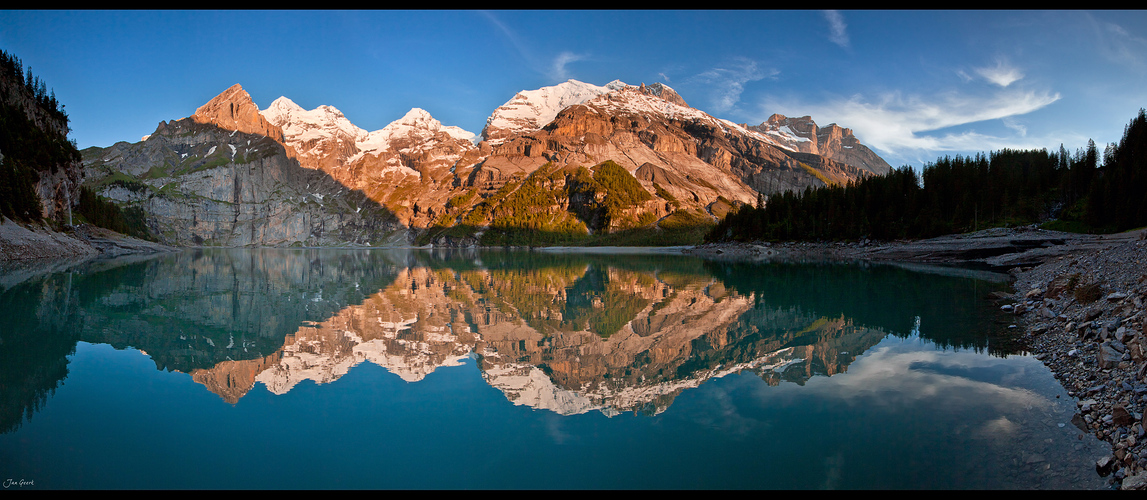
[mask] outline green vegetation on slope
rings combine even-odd
[[[482,236],[483,245],[558,245],[575,244],[589,234],[586,224],[561,207],[568,196],[564,189],[566,174],[563,169],[555,169],[548,163],[533,172],[518,185],[498,200],[497,206],[492,207],[490,229]]]
[[[633,175],[612,161],[606,161],[591,168],[580,166],[557,167],[548,162],[524,178],[513,178],[497,191],[476,203],[472,202],[478,191],[472,190],[451,197],[446,204],[447,216],[418,238],[417,244],[425,244],[445,238],[457,240],[469,237],[481,231],[480,244],[487,246],[551,246],[558,245],[581,246],[596,245],[651,246],[697,244],[713,223],[713,218],[696,210],[680,209],[680,203],[660,186],[655,186],[659,196],[679,210],[658,222],[658,211],[644,205],[655,197],[645,189]],[[726,209],[727,199],[716,203],[717,209]]]
[[[156,241],[146,227],[144,210],[139,207],[129,207],[121,209],[118,205],[99,196],[85,185],[82,189],[76,213],[79,217],[91,224],[124,234],[152,241]]]

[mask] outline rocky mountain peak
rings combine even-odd
[[[408,135],[412,133],[423,132],[435,133],[449,127],[443,127],[440,121],[433,118],[430,113],[420,108],[413,108],[401,118],[387,125],[383,130],[390,130]],[[474,134],[468,133],[471,138]]]
[[[806,139],[816,135],[818,127],[810,116],[806,116],[790,118],[780,114],[773,114],[766,122],[761,125],[762,127],[767,125],[773,128],[778,128],[787,127],[793,131],[798,136]]]
[[[659,82],[656,82],[648,86],[642,83],[638,90],[642,93],[659,97],[665,100],[684,107],[689,107],[682,97],[678,94],[670,87]]]
[[[279,142],[283,142],[283,133],[280,128],[268,122],[263,116],[249,95],[239,84],[235,84],[196,110],[195,114],[190,118],[199,123],[213,124],[224,129],[267,136]]]
[[[420,108],[415,107],[409,111],[398,121],[402,123],[412,124],[416,124],[420,123],[429,125],[431,122],[438,123],[430,114],[430,113]]]
[[[844,163],[867,170],[875,174],[882,175],[890,171],[891,167],[881,158],[862,144],[853,134],[851,129],[840,127],[834,123],[819,128],[810,116],[806,116],[790,118],[780,114],[773,114],[768,120],[759,125],[746,128],[762,134],[780,146],[793,151],[816,154]]]
[[[615,79],[604,86],[608,89],[612,91],[620,90],[629,86],[625,83]]]
[[[288,116],[305,111],[303,108],[290,99],[284,96],[281,96],[271,103],[267,110],[260,112],[271,119],[271,116]]]

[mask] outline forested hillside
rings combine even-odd
[[[707,235],[707,241],[796,240],[834,240],[924,238],[1001,226],[1044,223],[1046,228],[1099,233],[1117,232],[1147,225],[1147,118],[1143,110],[1129,123],[1119,144],[1110,144],[1101,157],[1093,141],[1071,154],[1062,145],[1057,153],[1040,150],[1005,150],[968,157],[945,157],[924,166],[919,176],[911,167],[903,167],[883,176],[869,178],[847,185],[805,190],[802,194],[787,193],[769,198],[763,207],[746,207],[727,217]]]

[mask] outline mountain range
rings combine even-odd
[[[749,126],[718,119],[688,105],[674,90],[660,83],[632,86],[616,80],[602,87],[572,80],[558,85],[520,92],[492,113],[480,135],[443,124],[419,107],[377,131],[365,131],[331,105],[306,110],[283,96],[261,111],[238,83],[182,119],[160,122],[155,131],[138,142],[83,150],[85,185],[107,199],[144,210],[148,231],[161,242],[178,246],[474,245],[532,245],[584,243],[610,235],[643,233],[663,242],[692,238],[740,204],[755,204],[774,193],[847,182],[891,171],[889,165],[855,138],[850,130],[833,124],[820,129],[810,117],[792,118],[776,115],[760,125]]]

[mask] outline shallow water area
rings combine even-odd
[[[888,265],[715,262],[680,255],[502,251],[199,249],[147,258],[95,261],[0,282],[0,313],[9,318],[0,336],[0,369],[4,394],[0,425],[0,477],[26,481],[24,489],[427,489],[703,488],[708,489],[1098,489],[1107,483],[1094,472],[1094,461],[1111,450],[1069,424],[1076,405],[1045,367],[1014,344],[998,311],[983,297],[1007,283]]]

